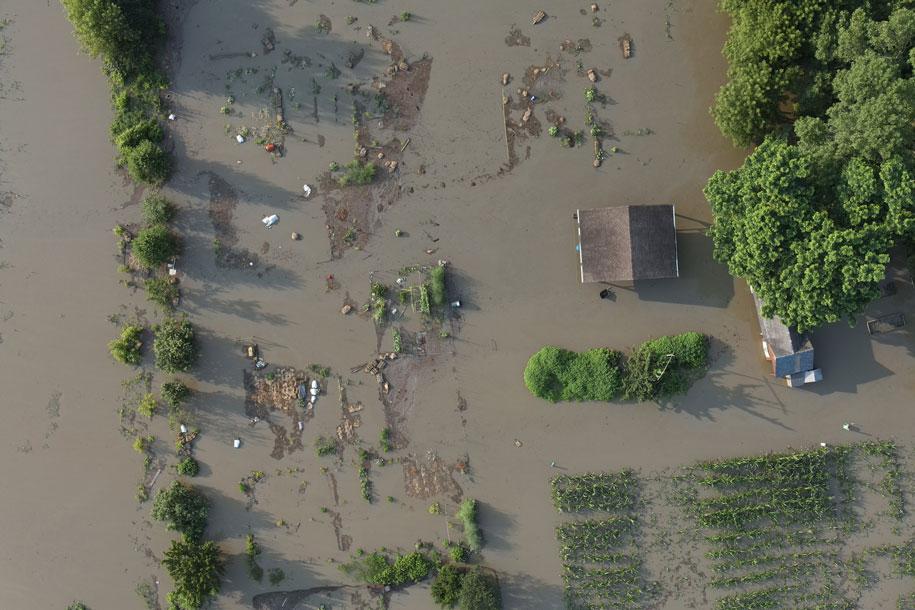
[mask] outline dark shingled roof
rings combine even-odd
[[[679,277],[678,267],[675,216],[673,205],[650,205],[646,206],[631,206],[578,210],[581,275],[582,282],[606,282],[669,278]]]

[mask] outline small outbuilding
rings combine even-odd
[[[671,278],[679,277],[677,250],[675,208],[671,205],[645,205],[598,208],[577,211],[581,281],[585,283],[602,282],[606,283]]]
[[[820,371],[814,368],[814,349],[808,334],[799,332],[783,323],[778,317],[768,318],[762,314],[762,301],[754,294],[753,295],[762,336],[762,345],[765,358],[771,362],[774,376],[788,379],[789,385],[793,386],[820,380],[822,376]]]

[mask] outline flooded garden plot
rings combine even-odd
[[[554,506],[562,513],[585,514],[587,519],[561,522],[557,529],[568,609],[668,607],[672,601],[724,610],[759,608],[793,608],[828,609],[873,607],[875,598],[897,590],[899,608],[911,603],[915,586],[909,544],[915,528],[905,507],[911,494],[895,442],[868,441],[854,445],[824,446],[806,451],[709,461],[644,479],[632,471],[556,476],[551,483]],[[610,518],[595,517],[609,512]]]

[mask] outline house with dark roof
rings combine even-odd
[[[673,205],[645,205],[598,208],[577,211],[581,281],[585,283],[604,282],[628,282],[679,277],[675,211]]]
[[[762,311],[763,303],[754,293],[753,295],[762,336],[762,346],[765,358],[771,362],[773,375],[779,378],[787,379],[789,385],[794,386],[821,380],[822,372],[814,367],[814,349],[808,334],[799,332],[783,323],[777,316],[770,318],[764,316]]]

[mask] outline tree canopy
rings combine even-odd
[[[724,51],[730,62],[729,81],[719,94],[713,113],[722,131],[739,144],[760,144],[737,171],[715,173],[704,190],[716,217],[711,232],[716,256],[734,275],[744,277],[763,302],[765,314],[778,316],[803,331],[847,317],[851,321],[877,294],[893,245],[911,240],[915,223],[915,198],[913,150],[915,139],[915,50],[915,11],[900,7],[911,3],[901,0],[869,3],[866,8],[850,1],[829,4],[818,0],[804,0],[795,4],[754,0],[723,0],[722,5],[735,19]],[[770,87],[744,91],[741,79],[764,79]],[[763,62],[765,69],[754,73],[751,62]],[[781,75],[769,79],[766,69]],[[795,13],[794,21],[783,17]]]
[[[225,570],[224,561],[217,545],[211,541],[202,542],[187,540],[174,540],[161,561],[175,583],[175,591],[169,595],[169,603],[181,610],[195,610],[204,605],[208,599],[217,595],[220,590],[220,580]]]
[[[199,540],[202,536],[207,524],[209,503],[205,497],[191,487],[174,480],[170,487],[160,490],[155,497],[152,513],[154,519],[165,522],[168,528],[179,532],[184,535],[185,539],[193,541]]]
[[[170,373],[186,372],[195,364],[199,354],[195,331],[193,326],[187,319],[168,317],[156,326],[153,347],[157,367],[163,371]]]

